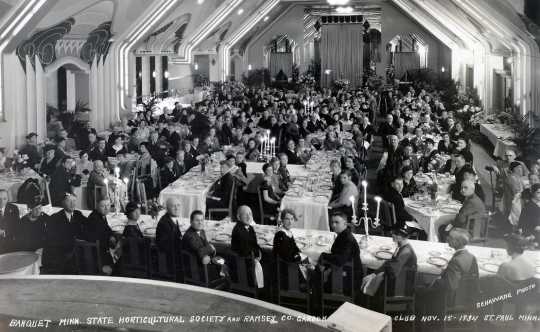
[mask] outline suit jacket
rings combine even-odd
[[[86,221],[86,217],[84,217],[80,211],[75,210],[72,215],[71,221],[68,220],[64,208],[58,212],[50,216],[46,225],[46,240],[43,253],[43,265],[48,266],[52,265],[57,266],[63,266],[73,252],[75,241],[78,238],[82,238],[82,226]]]
[[[51,202],[53,206],[60,206],[63,199],[65,193],[72,193],[71,182],[72,176],[63,166],[59,166],[56,170],[52,175],[50,185]]]
[[[260,257],[262,251],[260,247],[257,242],[256,234],[252,226],[247,226],[240,222],[238,222],[233,229],[231,239],[231,249],[239,255],[243,257],[248,257],[253,254],[254,257]]]
[[[336,266],[342,266],[348,262],[353,261],[355,272],[355,279],[362,279],[362,265],[360,257],[360,250],[357,242],[349,228],[338,234],[331,248],[331,253],[322,253],[320,258]]]
[[[442,273],[440,279],[436,280],[434,287],[441,289],[447,292],[457,290],[463,278],[478,278],[478,265],[475,257],[465,249],[455,252],[448,264],[446,269]]]
[[[205,256],[213,256],[215,253],[214,249],[209,243],[205,234],[204,230],[200,230],[199,233],[191,227],[186,231],[182,240],[182,245],[183,249],[187,250],[197,255],[201,261]]]
[[[167,213],[162,216],[158,223],[156,230],[156,236],[155,240],[158,247],[160,251],[169,252],[172,250],[179,252],[181,248],[182,244],[182,234],[179,227],[173,220],[171,216]]]
[[[172,170],[165,166],[163,167],[162,167],[160,171],[161,185],[163,188],[167,186],[171,183],[178,179],[179,175],[176,171],[176,170],[173,165]]]
[[[297,246],[294,237],[290,237],[283,231],[278,231],[275,235],[273,242],[273,250],[274,254],[283,260],[287,262],[300,262],[301,258],[299,254],[300,254],[300,250]]]
[[[485,214],[485,208],[484,204],[480,198],[474,193],[471,197],[466,198],[462,206],[452,224],[455,227],[465,228],[467,224],[468,218],[475,218],[478,222]]]
[[[108,159],[106,154],[107,150],[106,148],[102,151],[101,151],[96,147],[89,152],[89,160],[93,161],[98,160],[100,160],[105,163]]]
[[[82,238],[86,241],[93,242],[100,241],[100,250],[107,250],[109,246],[109,241],[110,237],[114,234],[112,230],[109,226],[107,222],[106,216],[101,215],[98,211],[93,211],[84,222],[82,225],[82,231],[83,229]]]
[[[409,214],[406,210],[404,201],[402,195],[395,190],[394,188],[390,188],[386,193],[385,200],[393,204],[395,209],[397,226],[402,227],[404,226],[406,221],[411,221],[415,220],[414,217]]]

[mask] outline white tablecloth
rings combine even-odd
[[[426,233],[429,241],[438,242],[438,228],[442,225],[448,224],[454,220],[458,212],[461,205],[459,202],[454,201],[451,203],[440,203],[436,209],[430,202],[416,202],[409,198],[405,198],[404,201],[406,210],[411,214]]]
[[[35,178],[41,181],[41,177],[34,171],[30,171],[28,174],[22,175],[13,174],[5,173],[0,174],[0,189],[5,189],[8,193],[8,201],[17,201],[17,193],[22,184],[29,178]]]
[[[516,145],[513,141],[509,140],[514,136],[511,130],[508,126],[501,124],[480,124],[480,131],[483,135],[487,137],[494,147],[493,156],[501,158],[504,156],[506,151],[510,149],[514,150],[516,149]]]
[[[32,252],[13,252],[1,255],[0,256],[0,276],[14,276],[35,275],[39,275],[40,273],[41,254]]]

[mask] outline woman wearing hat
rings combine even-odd
[[[125,210],[125,214],[128,220],[123,232],[123,237],[127,238],[131,237],[140,238],[140,239],[144,238],[143,234],[138,224],[139,219],[141,214],[139,205],[133,202],[129,202],[126,206]]]
[[[29,211],[18,223],[14,224],[13,231],[13,251],[35,251],[44,246],[46,230],[45,225],[47,221],[48,215],[42,212],[41,196],[36,196],[31,203],[28,204]]]

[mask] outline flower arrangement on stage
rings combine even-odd
[[[338,89],[345,89],[349,86],[350,82],[349,80],[345,79],[338,79],[333,82],[334,86]]]
[[[32,165],[29,165],[29,156],[26,154],[19,154],[18,150],[14,150],[13,157],[13,162],[12,167],[15,171],[20,172],[24,170],[25,169],[32,167]]]
[[[147,201],[147,213],[154,219],[156,219],[162,210],[164,210],[164,207],[160,205],[157,199],[152,199]]]

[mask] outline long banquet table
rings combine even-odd
[[[338,158],[337,153],[317,151],[306,165],[288,165],[287,169],[295,180],[282,200],[281,208],[290,208],[294,210],[299,220],[299,227],[325,230],[329,230],[328,215],[328,205],[331,194],[331,181],[329,171],[329,164],[332,159]],[[205,211],[206,207],[206,197],[212,186],[221,176],[219,163],[215,162],[208,165],[206,173],[202,173],[200,166],[196,166],[170,185],[162,190],[158,200],[163,204],[170,198],[176,198],[181,201],[182,217],[188,217],[194,209]],[[256,162],[247,162],[247,173],[262,174],[262,163]]]
[[[480,124],[480,131],[483,135],[487,137],[494,147],[493,156],[501,158],[504,156],[506,151],[512,149],[516,150],[516,144],[511,140],[514,136],[509,126],[502,124]]]
[[[336,236],[334,232],[299,228],[293,228],[292,232],[301,251],[309,258],[312,263],[316,264],[321,252],[329,252]],[[448,261],[453,254],[453,249],[449,248],[448,244],[436,242],[409,240],[417,256],[418,264],[418,272],[431,275],[440,275],[444,268],[429,263],[430,257],[442,257]],[[498,265],[510,259],[505,249],[475,246],[466,247],[477,259],[479,264],[481,277],[492,275],[496,272],[492,270],[493,264]],[[361,258],[363,265],[371,269],[377,269],[383,264],[384,260],[377,257],[379,251],[392,251],[395,247],[391,237],[369,236],[367,248],[361,250]],[[229,248],[232,231],[235,224],[226,219],[220,221],[206,220],[204,226],[209,241],[219,248]],[[274,234],[278,231],[276,226],[254,224],[259,245],[265,250],[272,250]],[[153,219],[149,216],[142,216],[139,225],[144,234],[150,238],[154,237],[158,219]],[[108,221],[114,232],[121,233],[127,221],[126,217],[122,215],[110,215]],[[536,267],[540,275],[540,251],[526,251],[525,254]],[[181,218],[180,223],[180,228],[183,234],[189,227],[188,218]],[[355,234],[355,237],[359,243],[363,235]],[[83,211],[83,215],[89,213]]]

